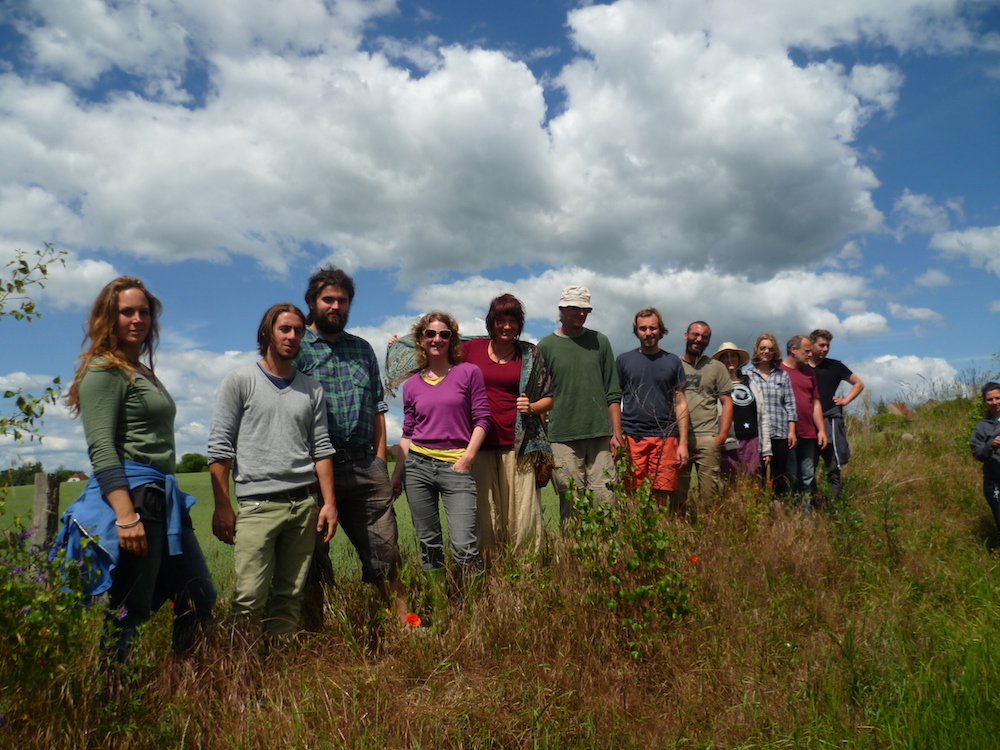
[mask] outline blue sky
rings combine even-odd
[[[929,389],[973,367],[995,368],[996,337],[988,333],[1000,320],[1000,3],[945,0],[809,3],[800,0],[622,1],[607,4],[525,0],[507,3],[283,0],[16,0],[0,5],[0,262],[48,241],[69,254],[38,299],[45,317],[29,325],[0,318],[0,386],[40,390],[56,375],[69,379],[79,350],[85,309],[102,285],[121,273],[141,276],[166,305],[157,369],[178,401],[178,452],[203,451],[217,385],[227,370],[251,360],[258,316],[274,301],[301,302],[305,280],[317,263],[334,262],[354,274],[358,289],[350,326],[382,352],[386,339],[431,307],[455,312],[464,330],[479,334],[488,301],[503,290],[518,294],[528,309],[527,337],[537,340],[554,328],[559,290],[568,283],[587,283],[593,294],[592,326],[608,334],[617,352],[632,347],[631,314],[650,303],[660,308],[671,330],[664,347],[680,351],[680,334],[691,319],[709,320],[715,346],[729,340],[746,347],[764,329],[781,339],[822,326],[835,332],[832,353],[861,374],[876,400]],[[0,443],[0,459],[87,466],[81,427],[58,408],[49,411],[42,445]],[[390,413],[390,437],[398,435],[398,403]]]

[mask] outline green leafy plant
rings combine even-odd
[[[65,664],[71,663],[79,657],[82,641],[88,640],[90,629],[85,623],[91,615],[82,606],[80,571],[78,566],[69,564],[61,568],[61,560],[49,560],[45,550],[30,544],[31,533],[16,520],[14,525],[0,534],[0,683],[13,688],[5,697],[8,703],[20,694],[30,696],[50,684]]]
[[[608,504],[595,500],[590,491],[575,497],[574,505],[578,514],[572,551],[574,557],[582,567],[589,583],[587,597],[589,603],[603,606],[621,619],[630,655],[635,659],[641,658],[657,636],[667,631],[672,623],[693,610],[691,599],[694,585],[690,577],[684,574],[682,563],[689,566],[697,559],[688,559],[678,552],[673,535],[664,524],[665,508],[660,508],[647,492],[641,490],[635,494],[616,493],[615,502]]]
[[[42,316],[30,294],[32,287],[44,288],[49,266],[55,263],[65,264],[65,252],[56,250],[47,242],[43,249],[32,252],[17,251],[15,258],[6,265],[6,271],[0,279],[0,321],[6,316],[29,322]],[[13,413],[0,415],[0,436],[10,435],[17,441],[38,436],[38,423],[47,405],[54,404],[61,391],[60,381],[57,377],[40,398],[23,392],[19,389],[4,391],[3,399],[14,399],[15,407]]]

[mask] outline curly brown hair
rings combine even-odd
[[[446,325],[451,332],[451,337],[449,343],[448,355],[450,363],[455,364],[463,360],[463,348],[459,333],[458,324],[452,316],[444,312],[434,311],[423,315],[411,329],[414,340],[414,352],[418,367],[423,368],[427,366],[426,352],[423,347],[424,338],[422,333],[431,322],[440,322]]]
[[[148,369],[153,370],[153,359],[159,335],[159,319],[163,305],[145,286],[139,278],[123,276],[112,281],[103,288],[96,298],[86,323],[81,355],[78,359],[73,382],[69,389],[66,401],[72,415],[79,415],[79,384],[89,367],[96,366],[108,369],[120,367],[134,384],[134,372],[121,348],[115,329],[119,313],[119,297],[121,293],[131,289],[137,289],[143,292],[149,305],[150,313],[149,331],[141,346],[140,358],[146,357]],[[94,359],[103,360],[95,365]]]

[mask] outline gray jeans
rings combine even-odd
[[[419,542],[423,569],[427,571],[441,569],[445,564],[442,524],[438,507],[439,498],[443,505],[449,533],[451,551],[455,562],[464,567],[478,568],[480,564],[477,530],[477,497],[475,481],[472,473],[454,472],[453,464],[423,455],[410,450],[405,463],[405,488],[413,525]]]

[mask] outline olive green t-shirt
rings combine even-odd
[[[691,436],[713,436],[718,434],[720,425],[718,407],[719,396],[731,394],[733,387],[727,368],[719,361],[703,356],[694,366],[682,358],[686,379],[686,396],[690,420]]]
[[[135,382],[130,382],[129,373],[120,368],[104,368],[91,365],[80,382],[78,389],[80,410],[90,458],[95,474],[120,466],[125,459],[150,465],[168,474],[175,472],[175,454],[174,423],[176,407],[170,395],[158,380],[138,373],[131,373]]]

